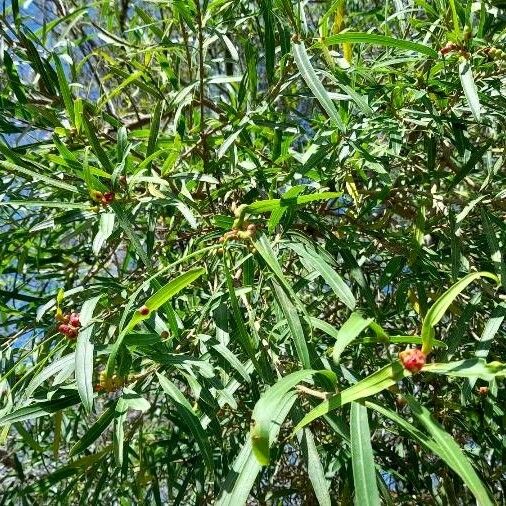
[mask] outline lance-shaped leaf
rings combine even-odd
[[[95,237],[94,237],[92,249],[94,254],[97,255],[99,254],[100,250],[103,246],[112,233],[114,228],[115,217],[115,213],[102,213],[100,216],[99,228],[97,233]]]
[[[402,379],[411,375],[402,365],[399,360],[375,372],[338,394],[334,395],[317,406],[308,413],[297,425],[294,429],[294,434],[314,420],[353,401],[369,397],[378,393],[397,383]]]
[[[309,368],[311,365],[310,358],[303,327],[295,306],[280,285],[273,281],[272,284],[277,301],[286,318],[294,344],[299,360],[304,368]]]
[[[261,214],[266,212],[270,212],[283,207],[302,205],[316,201],[329,200],[335,199],[341,196],[343,192],[323,192],[317,193],[292,197],[286,197],[286,195],[279,199],[260,200],[247,205],[246,211],[251,214]]]
[[[292,44],[292,53],[296,64],[303,79],[330,118],[333,124],[341,131],[345,131],[346,130],[345,126],[328,93],[323,86],[311,64],[304,44],[302,42]]]
[[[397,48],[409,51],[414,51],[433,57],[437,57],[438,55],[436,51],[428,46],[410,41],[394,38],[382,35],[362,32],[345,32],[330,36],[323,39],[324,44],[329,45],[344,43],[351,43],[349,44],[361,43],[391,47]]]
[[[352,310],[355,308],[356,302],[354,295],[346,283],[341,277],[324,259],[316,250],[297,243],[289,243],[289,247],[305,260],[309,266],[316,270],[320,274],[336,295],[348,308]]]
[[[392,420],[396,425],[425,448],[442,459],[446,464],[458,474],[474,493],[475,490],[481,497],[476,496],[479,505],[484,506],[490,506],[493,504],[488,497],[488,493],[464,454],[450,435],[446,433],[442,427],[436,422],[432,420],[427,410],[424,417],[423,408],[413,398],[409,398],[408,401],[410,405],[411,409],[415,409],[415,414],[427,429],[429,424],[432,426],[431,435],[426,434],[400,416],[396,413],[384,407],[369,401],[365,401],[365,406],[376,411]]]
[[[24,394],[26,397],[30,397],[34,391],[48,379],[58,373],[62,370],[70,366],[74,365],[75,361],[74,353],[71,353],[60,358],[47,366],[35,376],[33,378],[25,389]]]
[[[326,376],[335,384],[335,374],[326,370],[318,371],[310,369],[306,369],[289,374],[281,379],[274,385],[267,389],[256,404],[252,414],[253,426],[251,432],[252,448],[255,456],[260,464],[265,465],[269,464],[269,449],[272,442],[269,438],[274,420],[274,414],[278,412],[278,406],[286,401],[289,396],[293,394],[293,388],[299,383],[310,378],[315,374],[322,374]]]
[[[480,103],[471,67],[470,61],[466,59],[463,59],[459,64],[459,74],[463,90],[470,109],[476,121],[480,121],[481,116]]]
[[[94,325],[91,325],[80,331],[78,335],[75,356],[75,374],[78,392],[84,407],[87,412],[91,412],[93,405],[93,386],[92,382],[93,374],[93,358],[94,346],[91,341]]]
[[[376,479],[376,474],[368,420],[367,408],[356,402],[351,403],[350,420],[351,450],[355,498],[355,504],[358,506],[380,506],[379,494]]]
[[[342,326],[337,333],[336,340],[333,351],[333,359],[336,364],[339,362],[341,354],[349,343],[351,343],[362,331],[366,329],[373,320],[371,319],[364,319],[360,313],[354,312]]]
[[[486,381],[491,381],[496,378],[506,377],[506,364],[496,361],[487,363],[484,359],[473,358],[470,359],[446,363],[431,363],[424,366],[423,371],[424,372],[459,377],[470,378],[475,379],[480,378]]]
[[[99,418],[95,422],[83,435],[75,445],[70,449],[70,456],[76,455],[88,448],[92,444],[101,436],[108,427],[116,415],[115,406],[112,406],[103,412]]]
[[[188,428],[194,437],[202,453],[203,458],[209,470],[214,468],[212,450],[204,430],[199,419],[186,398],[180,390],[169,380],[164,376],[157,373],[160,384],[165,393],[174,401],[177,411],[181,420]]]
[[[451,435],[447,433],[441,425],[433,418],[428,410],[417,402],[415,398],[411,396],[405,396],[412,412],[415,416],[425,427],[434,441],[438,444],[440,455],[463,480],[472,492],[480,506],[493,506],[489,493],[477,475],[469,461]]]
[[[125,327],[112,347],[106,368],[106,373],[109,378],[113,372],[117,354],[125,336],[139,323],[149,317],[152,312],[156,310],[171,298],[202,275],[206,270],[203,268],[196,268],[190,270],[167,283],[163,286],[145,302],[144,306],[148,309],[147,314],[143,314],[138,310],[134,313],[129,322]]]
[[[326,479],[325,472],[312,432],[307,428],[302,431],[301,447],[307,461],[307,467],[308,475],[312,484],[319,506],[331,506],[331,498],[329,492],[330,481]]]
[[[5,415],[0,418],[0,426],[26,420],[30,420],[56,412],[79,403],[79,395],[74,391],[66,396],[47,401],[43,401],[19,408],[10,413]]]
[[[249,436],[235,460],[230,471],[221,487],[220,494],[216,503],[219,506],[234,506],[246,504],[251,489],[261,469],[261,465],[258,461],[254,454],[252,446],[252,440]],[[296,400],[296,395],[293,391],[291,395],[283,396],[272,408],[270,429],[268,439],[274,441],[276,439],[282,424]]]
[[[424,318],[421,335],[423,342],[422,351],[427,354],[432,350],[434,337],[434,327],[442,318],[448,308],[459,294],[471,283],[475,280],[481,277],[487,277],[499,283],[498,277],[493,274],[488,272],[475,272],[469,274],[450,287],[431,307]]]

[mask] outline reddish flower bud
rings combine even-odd
[[[478,394],[482,396],[484,396],[488,395],[489,389],[487,386],[483,386],[478,388]]]
[[[79,327],[81,326],[79,318],[80,318],[80,315],[77,313],[72,313],[70,316],[69,321],[70,325],[71,325],[74,327]]]
[[[72,339],[76,338],[78,333],[78,329],[75,327],[71,325],[67,324],[60,324],[57,330],[69,338]]]
[[[138,313],[141,315],[146,316],[150,313],[150,309],[147,306],[143,305],[142,307],[138,309]]]
[[[102,202],[106,204],[108,204],[114,201],[115,197],[115,193],[113,192],[107,192],[103,194]]]
[[[426,362],[426,356],[420,349],[416,348],[403,351],[399,353],[399,358],[405,369],[409,370],[412,373],[417,373],[422,369]]]
[[[459,49],[459,47],[458,45],[454,43],[448,42],[444,47],[440,49],[440,53],[443,55],[447,54],[451,52],[455,51]]]
[[[58,331],[62,333],[63,334],[68,335],[69,331],[70,333],[71,326],[67,324],[62,324],[58,326]]]
[[[76,338],[78,334],[78,330],[76,327],[70,326],[70,328],[67,334],[66,334],[68,338],[72,339]]]

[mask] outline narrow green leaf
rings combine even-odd
[[[105,151],[102,147],[95,133],[96,128],[95,127],[88,118],[86,114],[84,114],[81,119],[87,137],[91,147],[96,156],[101,164],[103,169],[111,175],[113,171],[113,167]]]
[[[481,107],[471,67],[470,61],[463,58],[459,64],[459,74],[463,90],[470,109],[476,121],[480,122],[481,116]]]
[[[483,207],[480,210],[484,230],[490,252],[490,258],[494,265],[495,271],[499,278],[500,278],[502,287],[506,292],[506,260],[504,257],[506,254],[502,254],[500,245],[497,239],[494,227],[488,215]]]
[[[79,403],[80,399],[77,392],[73,392],[65,397],[61,397],[47,401],[43,401],[19,408],[12,412],[1,417],[0,420],[0,426],[26,420],[30,420],[53,413]]]
[[[43,369],[35,376],[32,379],[26,388],[23,394],[27,397],[30,397],[34,391],[48,379],[67,367],[75,363],[75,357],[73,352],[69,354],[64,356],[50,364]]]
[[[331,506],[332,502],[329,492],[329,487],[330,483],[325,476],[325,471],[322,464],[318,450],[316,446],[312,432],[307,428],[303,430],[302,442],[302,449],[306,457],[308,474],[311,482],[317,499],[320,506]]]
[[[111,92],[106,95],[101,96],[97,104],[97,109],[98,111],[102,110],[107,103],[120,94],[122,90],[130,84],[139,80],[143,76],[144,72],[140,71],[136,71],[128,76],[114,88]]]
[[[155,152],[156,146],[157,141],[160,128],[160,123],[162,115],[163,107],[163,101],[159,101],[156,105],[151,118],[151,124],[149,136],[148,143],[146,151],[146,157],[151,156]],[[151,164],[149,164],[148,167],[149,168]]]
[[[274,385],[270,387],[264,392],[255,406],[252,415],[253,426],[251,432],[252,448],[255,456],[261,465],[267,465],[269,462],[269,448],[273,440],[269,438],[272,431],[272,425],[275,421],[279,406],[287,401],[287,400],[293,393],[293,389],[297,384],[310,378],[316,374],[323,374],[335,384],[336,379],[334,373],[327,370],[316,371],[311,369],[305,369],[290,374],[277,381]],[[283,422],[278,419],[278,423]]]
[[[121,467],[123,463],[124,449],[124,423],[126,419],[128,410],[127,404],[121,396],[118,400],[115,408],[116,412],[114,419],[113,446],[114,450],[114,454],[116,461],[117,466]]]
[[[21,437],[24,443],[29,447],[36,452],[43,452],[44,448],[39,444],[25,428],[20,422],[15,422],[14,426]]]
[[[265,55],[265,67],[267,79],[269,83],[272,83],[274,78],[275,58],[275,49],[276,47],[274,33],[274,21],[272,0],[261,0],[260,2],[261,12],[264,23],[263,39]]]
[[[68,114],[70,119],[71,124],[75,124],[74,102],[72,96],[64,71],[61,61],[58,55],[53,54],[53,58],[55,62],[56,70],[59,86],[59,90],[61,95]]]
[[[80,209],[87,210],[91,207],[89,203],[73,203],[44,201],[30,200],[12,200],[5,202],[0,202],[0,206],[4,206],[25,207],[29,208],[34,207],[58,208],[65,209]]]
[[[420,336],[406,335],[398,335],[400,336],[374,337],[366,337],[354,340],[353,344],[409,344],[422,345],[423,341]],[[433,339],[433,348],[446,348],[447,346],[444,342]]]
[[[471,283],[481,277],[486,277],[499,282],[498,278],[494,274],[487,272],[475,272],[469,274],[450,287],[443,295],[438,298],[428,311],[423,322],[421,335],[423,342],[422,352],[429,354],[433,346],[434,334],[434,327],[442,318],[448,308],[459,294]]]
[[[94,325],[90,325],[79,332],[77,339],[75,358],[75,373],[77,389],[85,409],[88,413],[92,411],[93,405],[93,396],[94,396],[92,380],[93,376],[93,360],[94,346],[91,340],[93,333]]]
[[[86,327],[92,321],[93,313],[97,304],[101,297],[101,294],[85,301],[82,305],[79,318],[81,323],[82,327]]]
[[[363,43],[397,48],[421,53],[434,58],[438,57],[438,53],[433,49],[425,45],[382,35],[360,32],[344,32],[323,39],[323,42],[327,45],[331,45],[345,43],[355,44],[356,43]]]
[[[506,303],[503,302],[494,308],[490,318],[486,323],[477,345],[475,355],[477,358],[484,359],[488,356],[493,339],[499,330],[506,316]],[[477,378],[470,378],[468,385],[469,390],[474,387]]]
[[[429,363],[424,366],[423,372],[459,377],[472,378],[480,378],[486,381],[491,381],[496,378],[502,378],[506,376],[506,364],[496,361],[487,363],[484,359],[478,358],[473,358],[454,362],[442,363]]]
[[[123,207],[117,204],[111,204],[111,207],[118,218],[118,222],[125,234],[130,239],[135,251],[144,265],[150,269],[152,268],[152,261],[150,257],[148,257],[132,225],[134,221],[132,217],[127,213]]]
[[[371,319],[364,319],[360,313],[354,311],[339,330],[337,336],[333,351],[333,359],[336,364],[339,363],[341,354],[344,350],[362,331],[366,329],[373,320]]]
[[[251,382],[251,378],[248,372],[245,367],[233,352],[228,348],[224,345],[220,343],[211,347],[217,352],[240,374],[245,381],[249,383]]]
[[[306,204],[312,202],[324,200],[330,200],[335,199],[341,196],[343,192],[321,192],[307,195],[302,195],[291,197],[286,197],[284,196],[280,199],[273,199],[257,201],[247,205],[247,212],[251,214],[261,214],[265,212],[270,212],[283,207],[287,207]]]
[[[272,280],[272,283],[277,302],[282,310],[287,321],[294,344],[299,360],[304,368],[308,370],[311,366],[311,363],[305,335],[296,307],[279,284]]]
[[[145,304],[149,309],[151,311],[155,311],[171,298],[204,274],[206,272],[204,268],[195,268],[189,270],[166,284],[162,287],[154,294],[148,298]]]
[[[375,466],[371,442],[371,438],[368,421],[368,415],[366,407],[356,402],[352,402],[351,406],[350,417],[351,452],[355,495],[355,505],[360,506],[380,506],[379,494],[377,486]]]
[[[116,415],[115,406],[112,406],[105,410],[92,426],[91,426],[79,440],[70,450],[70,456],[74,456],[80,453],[86,449],[98,439],[105,431],[113,420]]]
[[[208,469],[212,470],[214,466],[213,461],[212,449],[208,441],[207,436],[199,420],[185,396],[181,392],[172,382],[162,375],[157,373],[160,384],[165,393],[174,401],[179,415],[194,437],[202,453],[205,462]]]
[[[246,504],[252,487],[261,469],[261,466],[254,454],[252,446],[252,440],[249,436],[246,441],[234,462],[230,471],[221,487],[220,494],[216,502],[216,506],[237,506]],[[273,407],[270,427],[270,431],[268,435],[268,441],[275,441],[282,424],[296,400],[296,394],[281,397],[279,404],[277,402]]]
[[[378,393],[397,383],[404,378],[412,375],[402,365],[399,360],[393,363],[384,367],[339,393],[326,400],[314,408],[298,423],[293,432],[297,432],[317,418],[318,418],[353,401],[369,397]]]
[[[92,250],[95,255],[98,255],[101,249],[105,243],[112,233],[114,228],[115,217],[114,213],[107,212],[100,215],[99,229],[93,240]]]
[[[287,245],[302,258],[323,277],[326,282],[332,289],[336,295],[348,308],[352,310],[355,308],[356,302],[355,297],[346,283],[324,259],[320,256],[316,250],[299,243],[290,243]]]
[[[224,271],[226,279],[226,283],[229,296],[232,313],[237,331],[237,335],[236,335],[238,342],[244,351],[245,351],[257,370],[260,372],[260,367],[255,355],[255,350],[257,345],[247,329],[240,308],[239,303],[228,264],[228,257],[224,263]]]
[[[12,172],[16,173],[16,172],[30,177],[35,181],[39,180],[53,187],[69,191],[75,193],[79,190],[74,186],[36,171],[26,162],[18,158],[15,164],[7,161],[0,161],[0,165]],[[35,162],[32,167],[42,170]],[[2,151],[3,144],[0,141],[0,151]]]
[[[137,310],[132,316],[129,322],[122,331],[113,346],[106,367],[106,373],[108,377],[112,376],[116,360],[117,354],[123,342],[124,337],[139,323],[149,317],[151,313],[167,302],[173,296],[190,284],[204,273],[206,269],[200,268],[196,268],[190,270],[183,274],[172,280],[162,287],[146,301],[144,305],[149,309],[148,314],[142,314]]]
[[[319,79],[310,61],[304,43],[292,43],[292,53],[296,64],[303,79],[330,118],[332,122],[340,131],[344,132],[346,129],[345,125],[328,94]]]
[[[453,438],[444,429],[437,421],[435,421],[428,410],[417,402],[413,396],[406,396],[408,403],[413,414],[427,429],[431,436],[441,449],[445,460],[450,466],[463,480],[472,492],[480,506],[493,506],[489,493],[475,472],[471,464]]]

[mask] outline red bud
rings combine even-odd
[[[81,326],[79,318],[80,318],[80,315],[77,313],[72,313],[70,316],[69,321],[70,325],[71,325],[74,327],[79,327]]]
[[[115,193],[113,192],[107,192],[103,194],[102,202],[105,204],[108,204],[114,201],[115,197]]]
[[[399,358],[403,365],[405,369],[406,369],[413,373],[417,373],[422,369],[426,362],[426,356],[420,349],[416,348],[414,349],[406,350],[399,353]]]

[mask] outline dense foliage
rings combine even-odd
[[[0,504],[313,504],[499,504],[505,502],[504,440],[506,275],[505,68],[506,15],[501,2],[452,0],[336,1],[295,2],[286,0],[27,1],[4,2],[0,20],[0,376]]]

